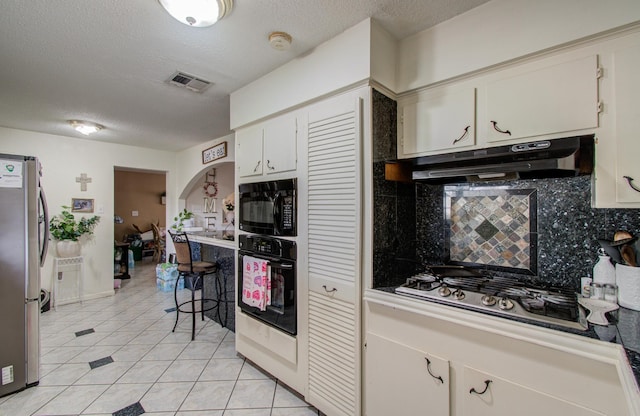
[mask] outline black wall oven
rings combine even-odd
[[[297,180],[293,178],[284,180],[239,184],[239,205],[238,209],[239,221],[239,229],[251,233],[275,236],[296,236],[296,203]]]
[[[240,234],[239,239],[238,266],[238,304],[243,312],[265,323],[281,330],[291,335],[296,335],[297,331],[296,302],[296,262],[297,254],[296,245],[293,241],[263,236]],[[261,282],[269,293],[269,304],[256,306],[261,295],[257,293],[253,296],[252,292],[259,292],[258,288],[261,284],[253,281],[255,276],[247,268],[258,267],[266,264],[268,277],[267,282]]]

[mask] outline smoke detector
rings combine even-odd
[[[290,46],[292,41],[292,37],[288,33],[284,32],[272,32],[269,36],[269,42],[272,47],[273,48],[279,51],[283,51],[288,50]]]
[[[213,83],[211,82],[183,72],[177,71],[166,81],[170,84],[173,85],[186,88],[194,92],[200,93],[207,89]]]

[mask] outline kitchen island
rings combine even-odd
[[[221,306],[220,313],[221,323],[217,313],[217,308],[204,313],[206,316],[215,321],[222,324],[231,331],[235,332],[235,271],[236,241],[221,238],[223,232],[199,231],[188,232],[190,242],[199,245],[200,257],[202,261],[217,262],[220,264],[220,275],[221,282],[224,286],[223,290],[226,294],[227,302]],[[207,283],[204,286],[204,290],[203,297],[217,299],[217,285]]]

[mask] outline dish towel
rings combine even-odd
[[[269,261],[256,258],[249,256],[243,256],[243,280],[242,301],[247,305],[256,307],[262,311],[265,311],[267,306],[271,304],[270,293],[271,286],[270,275],[270,268]]]

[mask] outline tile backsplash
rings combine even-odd
[[[421,269],[423,264],[442,264],[448,261],[450,253],[446,243],[447,225],[445,214],[445,186],[420,183],[389,182],[384,179],[384,162],[396,159],[396,102],[374,90],[373,99],[373,190],[374,196],[373,287],[396,286],[403,283],[407,277]],[[580,277],[591,275],[597,256],[598,238],[612,239],[616,230],[623,229],[636,235],[640,234],[640,209],[591,209],[591,179],[588,175],[579,177],[504,181],[464,185],[478,187],[530,192],[535,189],[537,203],[536,216],[536,225],[531,225],[530,233],[536,236],[536,254],[531,253],[531,267],[537,266],[536,276],[516,275],[540,283],[571,287],[578,290]]]
[[[535,274],[537,262],[536,248],[537,236],[537,191],[533,189],[519,189],[515,190],[506,188],[478,186],[446,186],[444,190],[445,240],[445,256],[448,263],[476,266],[481,265],[494,270]]]

